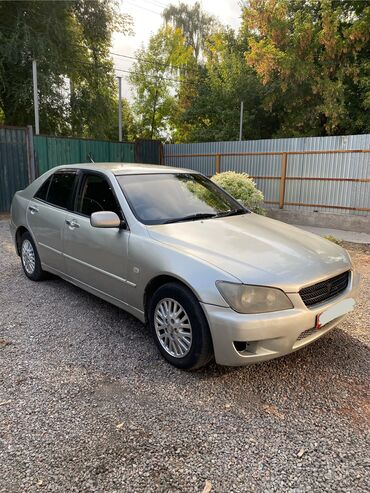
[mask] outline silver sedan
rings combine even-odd
[[[150,326],[157,347],[166,360],[179,368],[194,369],[205,365],[213,358],[221,365],[242,365],[270,359],[288,354],[309,344],[336,326],[354,307],[359,281],[347,252],[342,248],[322,238],[277,221],[254,214],[204,176],[194,171],[162,166],[109,163],[61,166],[50,170],[14,196],[11,211],[11,229],[26,277],[37,282],[48,273],[55,274],[129,312]]]

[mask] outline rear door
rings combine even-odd
[[[63,235],[67,211],[71,208],[74,189],[76,182],[77,170],[61,170],[50,176],[42,185],[28,205],[27,212],[27,222],[30,229],[36,242],[42,265],[53,269],[59,272],[64,272],[63,245]]]
[[[78,187],[75,203],[75,212],[67,214],[64,233],[64,256],[68,275],[83,284],[100,292],[121,301],[125,301],[126,285],[128,244],[130,232],[126,229],[114,228],[105,229],[92,227],[90,223],[90,217],[92,213],[100,211],[112,211],[116,213],[123,219],[122,211],[109,180],[103,173],[93,172],[84,172]]]

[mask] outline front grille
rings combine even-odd
[[[347,288],[349,280],[349,276],[350,270],[343,273],[334,277],[318,283],[300,290],[299,293],[302,299],[306,306],[311,306],[328,300],[337,296]]]

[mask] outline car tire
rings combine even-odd
[[[25,232],[21,237],[20,248],[20,254],[23,271],[28,278],[34,281],[40,281],[44,279],[46,275],[41,266],[41,262],[34,241],[29,233]]]
[[[149,326],[159,351],[166,360],[177,368],[189,370],[195,370],[208,364],[213,357],[213,348],[211,336],[207,321],[199,302],[190,290],[178,283],[172,282],[161,286],[154,293],[149,302],[148,313]]]

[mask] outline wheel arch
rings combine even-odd
[[[28,232],[32,237],[32,235],[28,229],[22,225],[23,226],[19,226],[16,231],[15,236],[16,250],[19,257],[20,255],[21,241],[22,235],[26,232]]]
[[[193,288],[182,279],[175,276],[171,274],[160,274],[150,280],[147,284],[144,291],[144,297],[143,302],[144,310],[145,322],[148,322],[148,311],[149,301],[151,297],[157,289],[167,283],[174,282],[181,285],[191,292],[199,302],[199,296]]]

